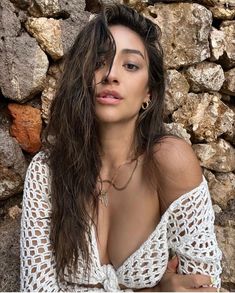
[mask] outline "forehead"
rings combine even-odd
[[[110,26],[109,27],[110,31],[115,41],[117,50],[128,49],[139,50],[145,57],[146,55],[146,49],[144,44],[141,38],[136,32],[125,26],[121,25],[112,25]]]

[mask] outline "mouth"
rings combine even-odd
[[[103,91],[97,95],[97,98],[106,98],[113,99],[122,100],[123,98],[118,92],[114,91],[110,91],[106,90],[107,91]]]
[[[98,102],[102,104],[111,105],[120,103],[123,98],[120,94],[115,91],[111,91],[105,90],[107,91],[102,91],[102,92],[98,94],[96,98]]]

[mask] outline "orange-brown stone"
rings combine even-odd
[[[22,105],[11,103],[8,104],[8,108],[13,118],[13,122],[10,128],[11,135],[15,137],[23,150],[30,153],[35,153],[40,149],[41,145],[41,140],[40,136],[42,128],[42,123],[41,114],[40,110],[35,108],[28,105]]]

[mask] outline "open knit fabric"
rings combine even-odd
[[[216,286],[220,288],[221,258],[221,252],[218,247],[214,231],[214,214],[206,180],[203,177],[203,182],[196,188],[181,196],[171,204],[164,214],[155,229],[147,239],[133,254],[128,257],[120,267],[115,268],[110,264],[101,266],[96,239],[95,228],[92,226],[90,250],[92,263],[89,275],[85,272],[83,259],[79,258],[77,270],[72,274],[65,275],[65,281],[61,281],[57,279],[55,258],[49,238],[51,213],[50,190],[50,174],[48,166],[41,161],[44,155],[41,151],[33,159],[28,169],[25,182],[22,217],[21,238],[21,291],[122,291],[119,286],[121,284],[131,289],[137,289],[156,286],[161,279],[166,269],[169,256],[170,249],[177,254],[179,261],[178,272],[182,274],[204,274],[216,277]],[[97,283],[102,284],[103,288],[93,288]]]

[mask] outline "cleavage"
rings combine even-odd
[[[122,203],[120,206],[114,208],[112,205],[110,208],[100,206],[98,219],[97,232],[99,236],[95,233],[98,253],[100,262],[102,264],[111,264],[116,268],[120,267],[149,237],[152,234],[160,220],[160,213],[158,200],[153,200],[149,197],[142,200],[133,202],[131,198]]]

